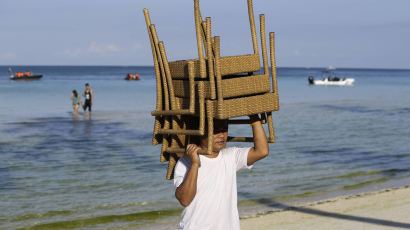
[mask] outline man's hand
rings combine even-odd
[[[198,154],[198,150],[202,149],[198,146],[194,144],[189,144],[186,149],[186,154],[190,160],[192,164],[196,164],[199,165],[200,163],[200,159]]]
[[[250,118],[250,123],[252,126],[252,123],[259,121],[260,121],[259,115],[258,114],[255,114],[247,116]]]

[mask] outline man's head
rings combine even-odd
[[[226,145],[228,134],[228,120],[224,120],[214,119],[213,142],[212,146],[213,150],[213,152],[218,152],[222,149],[226,147]],[[204,149],[208,147],[208,135],[206,132],[206,134],[200,137],[200,147]]]
[[[87,88],[89,88],[89,83],[86,83],[85,86]]]

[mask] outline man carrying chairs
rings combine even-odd
[[[279,110],[274,45],[274,33],[270,33],[271,75],[269,71],[265,29],[265,16],[260,14],[260,28],[262,55],[264,70],[260,74],[261,66],[254,19],[252,0],[247,0],[252,42],[254,53],[236,56],[220,56],[220,36],[212,37],[211,18],[207,18],[203,22],[199,6],[199,0],[194,0],[195,28],[198,50],[198,59],[178,61],[168,61],[164,43],[158,39],[156,28],[151,22],[148,11],[144,8],[144,13],[151,44],[156,75],[157,95],[157,107],[152,113],[155,118],[153,145],[162,144],[161,157],[162,162],[168,161],[167,179],[173,179],[176,189],[175,196],[184,207],[180,228],[185,229],[220,229],[239,229],[239,219],[237,207],[236,180],[236,171],[252,166],[255,162],[269,155],[269,143],[274,143],[275,139],[271,112]],[[228,137],[228,124],[251,124],[253,137]],[[226,141],[245,142],[253,142],[254,148],[226,148]],[[267,138],[262,124],[267,124],[269,133]],[[250,119],[232,119],[246,116]]]

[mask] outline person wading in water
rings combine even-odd
[[[83,104],[84,113],[88,107],[88,111],[90,112],[92,111],[93,99],[93,90],[89,87],[89,83],[86,83],[85,86],[85,90],[83,94],[83,96],[85,97],[84,106]]]
[[[81,98],[78,94],[76,90],[73,90],[72,93],[71,97],[73,109],[74,111],[74,116],[77,116],[78,112],[78,108],[80,107],[81,102]]]

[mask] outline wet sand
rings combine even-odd
[[[353,196],[339,197],[333,199],[317,202],[300,207],[283,207],[283,211],[278,211],[267,214],[244,219],[241,219],[241,230],[253,230],[255,229],[264,230],[273,229],[278,230],[303,229],[307,230],[312,229],[319,230],[338,229],[342,230],[359,229],[363,230],[396,229],[410,229],[410,186],[396,189],[387,189],[382,191],[362,194]]]

